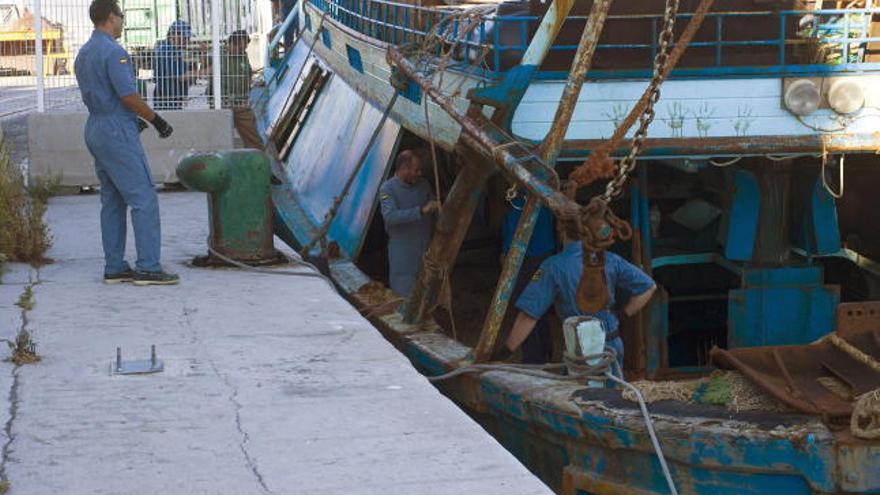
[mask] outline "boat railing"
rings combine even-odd
[[[871,36],[872,23],[880,22],[880,8],[728,12],[710,12],[674,76],[692,78],[802,75],[875,71],[880,71],[880,37]],[[505,10],[529,8],[527,3],[500,3],[496,12],[474,16],[459,8],[419,6],[385,0],[308,0],[336,22],[369,37],[391,44],[421,43],[429,34],[441,33],[447,48],[455,45],[452,55],[457,62],[474,67],[494,78],[518,63],[540,21],[538,15],[508,15]],[[588,77],[592,79],[650,78],[652,61],[658,49],[657,34],[663,21],[662,14],[610,16],[596,55],[598,62]],[[539,78],[564,78],[587,16],[569,15],[548,56],[548,60],[538,73]],[[694,14],[682,13],[680,19],[681,26]],[[742,28],[761,25],[760,30]]]

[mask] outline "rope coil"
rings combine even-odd
[[[880,438],[880,388],[865,394],[859,398],[854,406],[850,424],[851,433],[857,438],[868,439],[876,439]]]

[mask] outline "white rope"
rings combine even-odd
[[[778,156],[772,155],[764,155],[767,159],[775,162],[779,162],[786,161],[798,158],[810,157],[817,158],[821,156],[820,154],[801,153],[803,154],[785,155]]]
[[[606,373],[609,379],[625,387],[634,393],[638,401],[640,409],[654,449],[671,494],[679,495],[666,461],[664,453],[658,439],[644,398],[641,392],[638,388],[621,378],[618,378],[608,371]],[[615,360],[614,366],[620,366]]]
[[[329,284],[332,289],[337,290],[331,280],[324,275],[312,264],[301,259],[296,259],[291,257],[284,253],[280,253],[294,266],[298,265],[307,267],[313,270],[313,272],[296,272],[284,270],[279,270],[269,269],[251,266],[228,257],[208,246],[208,251],[213,255],[227,263],[243,270],[258,273],[274,275],[296,276],[318,278],[322,279]]]
[[[839,170],[839,189],[836,193],[831,187],[827,181],[826,172],[827,154],[823,152],[821,163],[821,177],[823,186],[828,193],[835,199],[842,199],[844,195],[844,181],[845,155],[840,155],[838,168]]]
[[[435,382],[445,380],[468,373],[492,371],[505,371],[548,379],[559,380],[582,380],[586,378],[590,380],[599,381],[609,380],[619,384],[633,392],[636,397],[653,447],[671,494],[679,495],[654,428],[653,421],[648,410],[646,401],[639,389],[622,378],[623,374],[613,348],[607,346],[604,352],[595,355],[574,357],[566,353],[564,357],[564,363],[541,364],[536,365],[504,363],[467,365],[441,375],[428,377],[428,381]],[[557,375],[548,371],[568,369],[569,375]]]
[[[743,157],[736,157],[724,162],[719,162],[713,159],[709,159],[708,161],[711,165],[722,168],[730,166],[740,161]]]

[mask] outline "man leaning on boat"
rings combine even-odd
[[[388,247],[389,271],[389,286],[394,293],[401,296],[408,296],[416,280],[423,256],[428,246],[432,234],[434,213],[439,209],[439,202],[435,199],[429,184],[422,176],[422,162],[416,150],[405,150],[398,155],[395,162],[396,171],[394,176],[385,182],[380,189],[381,212],[389,238]]]
[[[534,274],[529,284],[517,300],[516,307],[519,311],[508,339],[495,354],[493,360],[506,360],[514,353],[533,330],[538,320],[554,305],[561,321],[573,316],[587,316],[588,314],[579,309],[577,302],[577,290],[583,270],[583,258],[582,245],[579,239],[577,226],[571,221],[561,221],[565,243],[562,252],[546,259]],[[636,315],[648,302],[656,289],[656,283],[641,270],[614,253],[604,252],[604,274],[608,295],[608,301],[604,308],[592,315],[601,321],[606,333],[606,344],[614,349],[619,363],[623,365],[623,342],[620,337],[618,316],[613,312],[616,295],[621,294],[629,298],[621,311],[628,316]]]

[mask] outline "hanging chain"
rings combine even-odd
[[[680,0],[667,0],[664,13],[664,24],[658,39],[658,51],[655,56],[653,68],[653,76],[649,86],[650,97],[648,103],[639,118],[640,124],[634,135],[629,154],[619,162],[614,178],[607,185],[606,189],[600,198],[607,203],[619,196],[628,177],[635,167],[637,158],[647,136],[648,129],[655,117],[654,107],[660,97],[660,88],[664,79],[663,75],[674,39],[674,27],[678,14]]]

